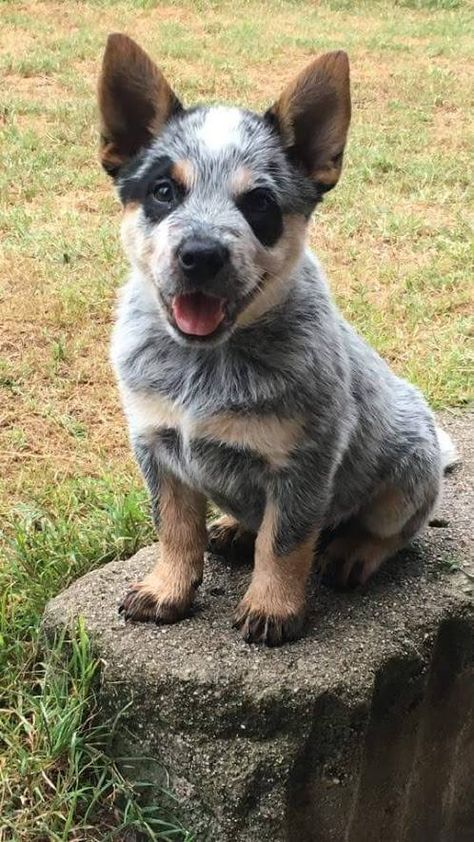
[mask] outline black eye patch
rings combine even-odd
[[[236,200],[236,204],[257,237],[264,246],[273,246],[280,237],[283,231],[283,222],[281,210],[275,197],[271,191],[265,188],[256,188],[239,196]]]
[[[125,204],[131,202],[138,202],[142,204],[146,216],[153,222],[158,222],[174,210],[183,200],[185,193],[184,189],[172,177],[173,160],[166,155],[156,161],[142,173],[133,172],[120,181],[119,188],[119,194],[121,201]]]
[[[182,187],[169,175],[161,174],[151,180],[143,203],[143,207],[146,215],[151,221],[158,222],[174,210],[183,200],[185,193]]]

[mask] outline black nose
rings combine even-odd
[[[220,242],[210,239],[189,238],[182,243],[177,252],[178,261],[181,268],[185,275],[190,279],[196,281],[203,281],[214,278],[217,274],[229,262],[229,251],[227,247]]]

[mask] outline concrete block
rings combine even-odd
[[[103,661],[101,696],[104,719],[129,705],[114,748],[118,756],[152,757],[157,761],[135,760],[133,773],[138,781],[151,776],[160,787],[169,771],[169,785],[178,800],[174,810],[200,841],[233,842],[472,842],[474,838],[474,637],[472,528],[473,415],[441,419],[460,447],[464,464],[447,479],[445,496],[433,524],[415,544],[392,561],[365,588],[341,594],[315,581],[306,636],[296,643],[272,650],[246,645],[231,626],[232,612],[246,586],[250,570],[210,557],[194,616],[174,626],[126,625],[116,611],[127,584],[141,577],[152,565],[156,547],[148,547],[126,562],[115,562],[89,573],[48,604],[43,623],[49,637],[82,614],[96,653]]]

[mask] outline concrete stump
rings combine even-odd
[[[458,443],[464,462],[447,480],[445,495],[433,524],[416,543],[386,566],[366,588],[342,594],[315,582],[306,636],[297,643],[272,650],[246,645],[231,626],[232,612],[246,586],[250,572],[247,567],[231,566],[217,557],[209,558],[204,582],[198,594],[194,617],[170,627],[125,624],[116,611],[127,584],[140,578],[151,567],[157,548],[148,547],[126,562],[114,562],[83,577],[47,605],[43,624],[49,638],[82,614],[96,653],[103,661],[101,695],[104,720],[128,705],[114,747],[117,757],[136,757],[132,771],[136,781],[152,777],[157,786],[156,799],[164,782],[177,798],[173,811],[201,842],[474,842],[474,634],[472,537],[473,415],[441,419]]]

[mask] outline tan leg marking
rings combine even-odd
[[[242,635],[247,642],[265,643],[269,645],[279,645],[285,641],[295,639],[300,636],[304,621],[306,598],[306,586],[312,564],[316,538],[314,534],[289,554],[283,557],[275,554],[274,543],[276,512],[272,505],[268,505],[256,540],[255,551],[255,567],[250,585],[237,610],[235,624],[241,631]]]
[[[143,581],[132,586],[125,597],[119,610],[124,612],[126,619],[141,620],[151,620],[157,622],[172,623],[189,614],[195,591],[202,579],[203,569],[203,557],[207,541],[207,534],[205,522],[206,508],[205,497],[189,488],[173,477],[168,477],[164,483],[160,499],[160,514],[161,520],[160,539],[160,558],[153,570],[147,575]]]
[[[208,530],[208,550],[212,552],[230,559],[240,560],[251,558],[253,554],[255,542],[255,535],[244,529],[236,519],[229,515],[224,515],[210,523]]]

